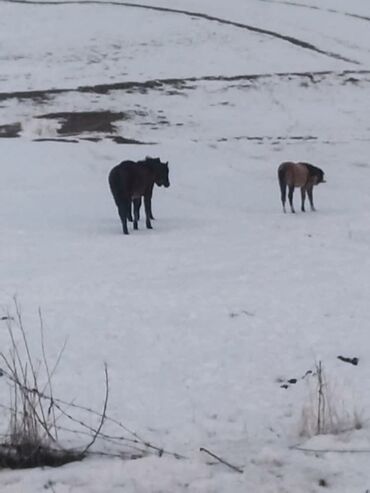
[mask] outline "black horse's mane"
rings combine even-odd
[[[150,156],[146,156],[145,159],[141,160],[138,161],[139,164],[147,164],[160,163],[160,158],[155,158]]]
[[[322,177],[323,175],[323,171],[319,168],[311,164],[307,163],[300,163],[303,164],[307,167],[309,174],[309,176],[317,176]]]

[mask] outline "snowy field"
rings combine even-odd
[[[370,5],[368,0],[285,0],[146,0],[144,8],[117,2],[0,2],[0,137],[16,124],[17,136],[1,139],[0,222],[0,318],[14,314],[13,296],[17,297],[35,358],[41,357],[38,307],[42,310],[48,359],[54,363],[66,340],[66,347],[53,381],[54,394],[66,401],[101,411],[104,398],[104,362],[109,370],[108,415],[156,446],[184,457],[151,453],[142,459],[130,460],[97,455],[63,467],[0,472],[0,493],[111,493],[317,493],[323,491],[354,493],[370,492],[370,362],[369,358],[370,240],[370,129],[368,113],[370,82]],[[154,230],[148,231],[141,220],[140,230],[124,237],[107,182],[108,170],[124,159],[141,159],[148,154],[169,161],[171,188],[153,190]],[[282,214],[276,172],[279,163],[286,160],[310,161],[325,170],[327,182],[314,189],[315,213]],[[302,377],[321,360],[324,365],[343,432],[310,437],[302,435],[303,413],[315,381],[313,376]],[[61,133],[63,118],[54,114],[88,112],[122,113],[112,130],[89,128]],[[130,450],[126,442],[111,445],[98,439],[93,450],[110,454]],[[0,350],[7,354],[10,344],[6,321],[0,321]],[[87,437],[66,432],[59,437],[66,446],[79,446]],[[199,450],[203,447],[243,470],[241,474]],[[9,387],[5,377],[0,380],[0,403],[7,403]],[[93,427],[98,424],[78,408],[69,410]],[[103,432],[113,435],[123,432],[107,420]],[[337,359],[337,355],[360,358],[357,367]],[[120,145],[111,140],[120,136],[143,144]],[[1,414],[0,431],[7,432],[6,412]],[[294,377],[298,383],[280,387]],[[301,193],[295,190],[297,211]]]

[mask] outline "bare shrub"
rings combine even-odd
[[[329,382],[321,361],[315,365],[315,370],[307,380],[309,388],[309,395],[306,403],[303,408],[300,426],[300,436],[310,437],[323,434],[336,434],[352,430],[361,428],[361,419],[358,413],[344,401],[343,394],[340,394],[331,381]]]
[[[8,432],[0,444],[0,463],[1,467],[21,468],[45,465],[54,466],[81,459],[85,456],[89,447],[95,441],[95,437],[81,450],[63,448],[59,440],[57,423],[56,410],[60,415],[60,409],[55,405],[52,384],[52,377],[58,366],[65,347],[64,345],[52,369],[50,369],[46,355],[44,340],[44,329],[41,311],[39,309],[39,317],[42,359],[38,362],[32,356],[19,304],[14,298],[15,317],[8,315],[2,318],[6,323],[11,343],[9,353],[0,352],[0,359],[2,363],[2,376],[6,377],[9,388],[9,404],[1,406],[8,412]],[[99,433],[104,421],[103,417],[96,433]],[[45,383],[41,384],[44,379]]]
[[[143,438],[116,419],[107,415],[109,392],[108,366],[104,364],[105,388],[102,410],[98,411],[88,407],[79,405],[73,401],[64,400],[55,396],[52,384],[52,379],[59,365],[65,348],[65,343],[52,367],[49,364],[46,355],[43,318],[39,309],[39,323],[41,359],[35,359],[31,353],[28,336],[24,326],[20,306],[14,298],[14,315],[8,313],[0,318],[7,326],[10,342],[9,352],[0,351],[0,376],[7,382],[9,389],[9,398],[7,403],[0,403],[8,423],[8,432],[0,436],[0,467],[21,468],[43,466],[58,466],[72,461],[81,460],[88,455],[94,454],[125,459],[138,459],[152,452],[160,456],[166,454],[178,458],[183,458],[180,454],[167,451]],[[74,444],[78,440],[81,446],[73,448],[66,446],[66,436],[73,437]],[[103,425],[107,422],[120,433],[103,433]],[[74,410],[79,413],[78,419],[73,414]],[[92,420],[97,421],[97,426],[91,425]],[[101,448],[96,447],[98,440]]]

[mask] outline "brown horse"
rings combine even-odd
[[[146,227],[152,230],[151,221],[152,216],[151,207],[151,201],[154,184],[166,187],[170,187],[168,163],[161,162],[159,158],[154,158],[146,157],[145,160],[136,162],[130,161],[124,161],[117,165],[110,171],[108,179],[111,192],[115,201],[122,224],[124,234],[128,234],[127,222],[131,217],[131,205],[133,202],[134,210],[134,215],[133,222],[135,231],[138,229],[139,211],[141,203],[141,197],[144,196],[144,204],[146,216]]]
[[[286,199],[286,186],[289,190],[288,195],[291,211],[293,213],[295,213],[293,202],[293,193],[295,187],[301,187],[301,209],[304,213],[305,209],[304,205],[305,203],[306,191],[309,198],[311,210],[316,211],[313,202],[313,186],[321,183],[325,183],[324,172],[319,168],[308,163],[298,162],[283,162],[278,169],[278,177],[281,193],[281,198],[284,214],[286,211],[285,205]]]

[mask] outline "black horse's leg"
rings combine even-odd
[[[141,197],[140,197],[138,198],[133,199],[134,215],[133,226],[134,224],[134,230],[138,230],[139,212],[141,204]]]
[[[306,194],[306,190],[303,186],[301,189],[301,211],[304,212],[305,212],[305,202]]]
[[[152,212],[152,197],[154,185],[154,182],[149,192],[150,196],[149,207],[149,216],[151,220],[153,220],[155,219]]]
[[[128,221],[133,222],[132,207],[133,205],[131,199],[129,204],[127,216]]]
[[[122,224],[123,230],[123,234],[130,234],[128,233],[127,222],[127,214],[128,206],[125,202],[121,202],[118,207],[118,210],[119,214]]]
[[[139,204],[137,212],[137,219],[139,222],[140,218],[140,210],[142,202],[142,200],[140,196],[139,203]]]
[[[144,204],[146,216],[146,225],[147,229],[152,229],[152,226],[150,220],[150,193],[146,193],[144,196]]]
[[[295,212],[293,204],[293,198],[294,186],[289,186],[288,196],[291,210],[292,213],[296,213]]]
[[[307,193],[308,195],[311,208],[312,211],[314,211],[316,210],[313,203],[313,186],[311,186],[307,189]]]

